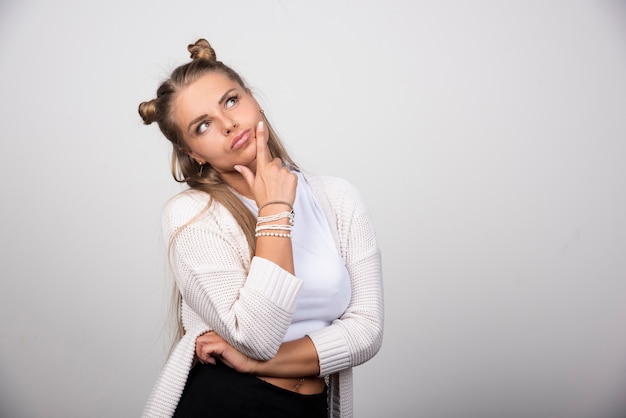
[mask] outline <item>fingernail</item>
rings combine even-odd
[[[264,129],[264,125],[263,121],[259,121],[258,124],[258,128],[259,130],[263,130]]]
[[[232,168],[234,168],[234,170],[240,173],[241,173],[241,169],[239,165],[236,165]]]

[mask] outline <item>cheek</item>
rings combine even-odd
[[[261,109],[257,102],[252,100],[245,103],[244,108],[243,108],[245,113],[250,114],[248,115],[256,117],[260,116],[260,111]]]
[[[218,159],[222,157],[226,151],[228,145],[228,141],[223,135],[217,134],[210,134],[198,140],[198,143],[194,145],[194,150],[197,154],[201,155],[206,159]]]

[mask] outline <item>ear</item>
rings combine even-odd
[[[184,150],[183,152],[188,155],[191,159],[195,160],[197,164],[202,165],[203,165],[207,162],[204,162],[202,158],[200,158],[198,154],[190,150]]]

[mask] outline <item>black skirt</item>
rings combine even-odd
[[[280,418],[324,418],[328,417],[327,388],[320,394],[305,395],[280,388],[248,374],[242,374],[219,362],[215,365],[199,363],[191,370],[185,387],[173,418],[201,417],[222,418],[246,418],[257,417]]]

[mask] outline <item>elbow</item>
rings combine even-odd
[[[282,342],[280,341],[267,338],[268,339],[263,339],[247,340],[245,339],[233,341],[232,345],[239,351],[252,359],[260,361],[266,361],[275,357]]]
[[[363,345],[363,349],[361,354],[359,364],[367,361],[374,357],[380,350],[382,346],[383,336],[383,329],[382,325],[373,329]]]
[[[353,366],[357,366],[366,362],[375,356],[380,350],[382,346],[383,336],[383,325],[382,321],[373,321],[368,324],[364,325],[360,334],[359,343],[355,344],[357,349],[352,358]]]
[[[380,350],[382,346],[383,338],[383,327],[381,326],[378,331],[377,335],[376,336],[372,341],[372,353],[371,357],[372,357],[377,354]]]
[[[382,345],[383,337],[383,323],[377,323],[370,328],[371,334],[370,343],[370,347],[371,351],[375,354],[379,351]]]

